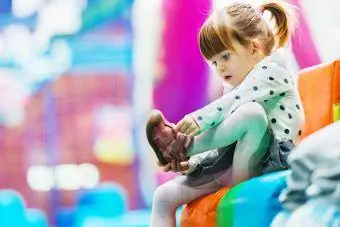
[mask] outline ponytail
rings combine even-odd
[[[277,47],[279,48],[285,46],[286,43],[289,42],[294,31],[295,27],[295,10],[292,6],[288,4],[284,4],[280,2],[275,1],[271,1],[261,5],[259,9],[261,12],[268,11],[270,12],[272,16],[271,19],[275,18],[276,25],[274,29],[274,35]]]

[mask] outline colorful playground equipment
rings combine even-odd
[[[14,226],[19,227],[48,227],[48,222],[45,213],[38,209],[27,209],[25,202],[21,195],[16,191],[8,189],[4,189],[0,191],[0,227],[10,227]]]
[[[213,194],[201,198],[187,205],[183,210],[181,220],[181,227],[187,227],[191,226],[200,227],[211,227],[215,226],[220,227],[236,227],[251,226],[258,227],[269,226],[272,220],[281,209],[278,199],[278,195],[285,185],[285,175],[288,171],[284,171],[255,178],[240,184],[222,189]],[[306,122],[302,134],[303,138],[331,123],[339,119],[340,89],[340,61],[338,60],[330,64],[318,65],[304,70],[300,73],[298,86],[304,108],[306,118]]]

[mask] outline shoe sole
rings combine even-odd
[[[146,125],[146,133],[148,141],[150,145],[154,151],[161,165],[165,165],[169,163],[165,160],[165,159],[161,151],[159,151],[155,143],[153,142],[152,135],[154,128],[158,126],[161,122],[164,122],[164,119],[162,113],[159,111],[156,110],[152,111]]]

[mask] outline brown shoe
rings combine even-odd
[[[189,160],[188,159],[185,154],[185,153],[190,144],[192,139],[181,133],[177,133],[174,129],[174,125],[170,123],[165,119],[160,111],[156,110],[151,112],[150,116],[146,125],[146,132],[147,138],[149,143],[153,149],[161,165],[165,165],[170,162],[174,160],[178,162]]]

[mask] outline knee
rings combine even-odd
[[[168,198],[169,192],[167,187],[167,183],[163,184],[157,187],[157,188],[154,193],[153,198],[153,203],[158,202],[168,201],[170,199]]]
[[[178,190],[176,192],[172,186],[171,181],[169,181],[164,184],[160,185],[155,191],[153,197],[153,203],[152,207],[157,210],[161,213],[169,213],[175,212],[179,205],[179,201],[177,196]]]
[[[255,102],[249,102],[251,103],[246,103],[242,105],[238,108],[241,113],[242,111],[242,114],[246,121],[249,122],[248,126],[252,128],[256,128],[256,130],[266,130],[268,126],[268,119],[265,111],[263,107],[259,104]]]

